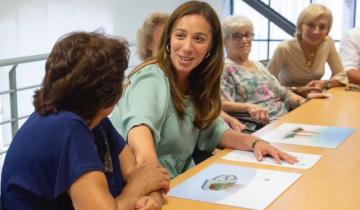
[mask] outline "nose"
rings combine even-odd
[[[190,52],[193,48],[193,39],[192,41],[191,37],[189,37],[184,40],[183,49],[188,52],[189,50]]]
[[[315,34],[319,34],[321,30],[320,30],[319,26],[315,26],[317,27],[314,27],[313,32]]]

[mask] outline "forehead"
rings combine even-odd
[[[313,18],[306,23],[309,23],[324,24],[329,24],[329,18],[327,16],[323,15],[320,16],[315,18]]]
[[[180,18],[175,24],[173,28],[173,30],[184,30],[188,32],[195,33],[202,33],[207,35],[211,35],[211,27],[209,23],[205,18],[203,15],[197,14],[192,14],[190,15],[186,15]]]
[[[251,26],[245,25],[242,26],[240,26],[232,28],[232,30],[230,31],[235,32],[246,33],[250,32],[251,34],[252,30]]]

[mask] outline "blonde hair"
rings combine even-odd
[[[161,24],[166,24],[169,18],[169,14],[162,12],[157,12],[149,15],[144,22],[141,28],[138,29],[137,34],[137,52],[141,60],[145,60],[152,56],[152,51],[148,49],[148,47],[151,43],[153,39],[153,34],[155,27]]]
[[[314,21],[321,16],[326,17],[328,20],[328,29],[327,34],[329,33],[332,25],[333,19],[332,14],[328,7],[325,6],[320,4],[310,4],[302,10],[298,17],[297,22],[295,36],[299,39],[301,39],[301,28],[302,24],[307,24]]]
[[[225,39],[229,38],[234,30],[241,27],[246,26],[250,27],[252,33],[254,32],[254,28],[253,24],[250,19],[244,16],[229,16],[222,24],[222,30],[223,38]]]

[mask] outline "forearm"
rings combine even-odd
[[[298,95],[294,93],[290,93],[290,94],[287,100],[287,104],[292,108],[295,108],[305,103],[306,101],[306,99],[301,96]]]
[[[257,137],[247,134],[239,132],[234,131],[230,129],[228,130],[226,130],[220,140],[219,145],[221,148],[225,148],[239,150],[247,150],[251,151],[252,149],[252,145],[257,138]]]
[[[144,125],[140,125],[140,126],[133,127],[129,132],[128,137],[128,143],[131,150],[135,157],[136,163],[138,164],[146,162],[154,162],[158,163],[159,162],[156,154],[153,137],[151,131],[148,127]]]
[[[226,112],[242,112],[247,113],[248,111],[248,104],[246,103],[235,102],[229,101],[224,101],[222,102],[223,110]]]
[[[347,74],[348,79],[350,83],[359,84],[360,84],[360,70],[352,69],[350,70],[349,70],[346,72]]]

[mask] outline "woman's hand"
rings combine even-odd
[[[327,80],[313,80],[309,82],[308,82],[305,87],[313,87],[319,89],[320,92],[323,89],[328,88],[329,81]]]
[[[306,100],[315,99],[317,99],[328,98],[330,95],[326,93],[309,93],[307,96]]]
[[[154,197],[148,196],[143,196],[137,201],[135,206],[135,210],[161,210],[162,203],[160,203],[153,198]]]
[[[306,98],[309,93],[313,93],[313,92],[317,93],[321,92],[322,89],[318,87],[317,88],[317,84],[316,86],[309,86],[295,87],[291,88],[292,91],[297,94],[305,98]]]
[[[272,156],[276,163],[280,164],[282,160],[283,161],[291,164],[298,162],[297,158],[278,149],[267,142],[263,140],[259,139],[256,139],[254,142],[252,147],[258,161],[262,161],[264,156],[267,155],[268,155]]]
[[[250,115],[252,119],[257,120],[265,124],[269,123],[269,117],[267,109],[262,107],[261,106],[249,103],[249,104],[246,105],[248,106],[247,111]]]
[[[244,124],[240,122],[240,121],[233,117],[231,117],[227,119],[226,122],[233,130],[240,131],[246,128],[247,126]]]
[[[169,176],[167,172],[163,167],[156,163],[143,163],[137,165],[130,173],[127,182],[127,188],[131,191],[136,195],[141,196],[149,195],[151,192],[160,191],[165,194],[169,191],[169,184],[170,180]]]

